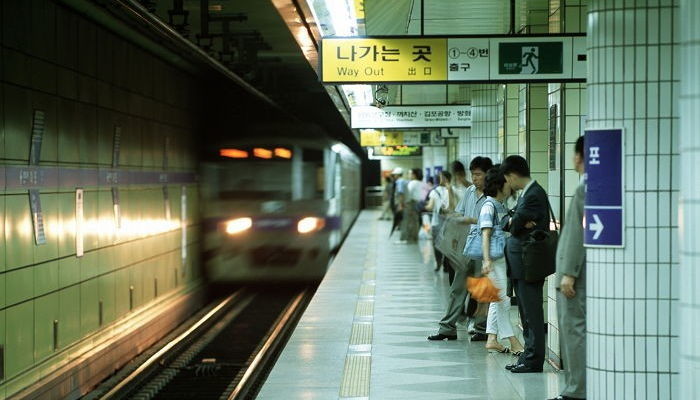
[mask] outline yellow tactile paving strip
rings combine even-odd
[[[355,317],[369,317],[373,316],[374,310],[374,302],[372,301],[366,301],[362,300],[364,301],[358,301],[356,307]]]
[[[353,355],[351,354],[346,356],[343,375],[340,390],[340,397],[348,398],[369,397],[370,381],[371,355]]]
[[[362,283],[359,289],[355,312],[355,320],[353,324],[348,346],[348,353],[345,360],[343,375],[339,395],[340,399],[369,399],[371,368],[371,346],[373,335],[373,326],[371,320],[374,314],[374,304],[377,257],[377,238],[375,233],[377,229],[374,225],[371,230],[372,234],[368,238],[368,247],[364,262],[364,270],[362,276]]]
[[[363,284],[360,288],[359,295],[363,297],[374,296],[375,294],[375,285],[365,284]]]
[[[372,343],[373,327],[371,323],[353,323],[351,335],[350,340],[350,345],[364,345]]]

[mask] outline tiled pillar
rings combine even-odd
[[[624,127],[625,215],[625,247],[621,249],[587,249],[587,339],[588,399],[677,399],[686,397],[678,396],[678,350],[698,342],[696,336],[681,345],[678,339],[678,195],[680,174],[678,148],[679,126],[677,101],[679,94],[677,30],[679,19],[676,0],[652,1],[593,0],[589,4],[588,29],[588,128]],[[696,392],[688,398],[698,397]]]
[[[700,326],[700,295],[698,291],[700,283],[700,229],[697,224],[700,219],[700,188],[698,184],[697,167],[700,163],[700,136],[697,131],[700,124],[700,77],[697,72],[700,61],[700,27],[696,24],[700,17],[700,3],[696,0],[681,0],[680,5],[681,24],[680,73],[682,83],[680,93],[680,179],[681,183],[680,204],[680,290],[679,314],[680,324],[680,355],[679,359],[680,383],[678,398],[696,398],[700,392],[700,344],[697,337],[698,332],[696,327]]]
[[[470,157],[481,156],[485,156],[490,157],[495,163],[502,161],[502,156],[498,151],[498,139],[499,119],[500,115],[503,111],[502,106],[498,101],[498,92],[501,86],[492,84],[485,85],[476,85],[472,90],[472,123],[471,134]]]

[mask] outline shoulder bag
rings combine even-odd
[[[505,233],[500,225],[497,221],[497,217],[498,213],[496,205],[491,201],[488,201],[494,206],[494,211],[493,226],[490,241],[490,248],[489,250],[491,259],[496,260],[504,257],[505,243],[506,242]],[[478,222],[472,225],[469,233],[464,251],[464,255],[468,258],[474,260],[483,260],[483,252],[482,248],[483,242],[481,229]]]
[[[555,273],[556,269],[556,253],[559,234],[555,216],[548,199],[548,205],[551,221],[556,228],[552,231],[536,230],[530,233],[527,238],[522,244],[522,259],[524,267],[525,277],[525,281],[534,282],[543,280],[548,276]]]

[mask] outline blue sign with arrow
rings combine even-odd
[[[623,129],[587,129],[585,133],[584,152],[586,175],[586,193],[584,215],[584,245],[588,247],[624,247],[624,168]]]

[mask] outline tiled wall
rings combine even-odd
[[[700,185],[698,185],[698,165],[700,165],[700,136],[697,131],[700,124],[700,81],[698,73],[700,62],[700,31],[696,22],[700,19],[700,2],[693,0],[681,0],[680,5],[681,39],[680,54],[680,73],[682,84],[680,90],[680,136],[679,140],[680,162],[680,230],[680,258],[679,289],[680,297],[678,311],[680,326],[680,335],[679,358],[680,386],[677,394],[679,398],[693,398],[700,392],[700,343],[697,338],[700,321],[700,295],[698,291],[700,284],[700,229],[697,224],[700,219]]]
[[[499,93],[501,89],[501,85],[491,84],[484,84],[480,85],[475,85],[472,91],[472,124],[469,150],[470,158],[477,156],[483,156],[490,157],[495,163],[502,161],[502,153],[499,153],[499,143],[498,139],[499,121],[502,117],[503,109],[503,103],[498,101]]]
[[[517,155],[526,156],[526,141],[521,139],[519,128],[519,94],[520,84],[506,84],[504,92],[505,105],[504,122],[505,136],[504,151],[504,155]]]
[[[624,127],[625,214],[624,221],[625,248],[621,249],[588,249],[587,266],[587,335],[588,399],[671,399],[686,398],[677,392],[679,349],[694,345],[678,340],[679,293],[678,200],[680,186],[678,101],[679,93],[679,15],[676,0],[634,2],[593,0],[589,4],[588,35],[589,41],[588,128]],[[693,328],[692,343],[697,343],[697,330]],[[696,174],[693,182],[697,182],[697,167],[688,165]],[[683,286],[697,294],[697,286]],[[697,68],[693,66],[692,75],[697,77]],[[688,396],[697,398],[697,391]]]
[[[528,154],[528,159],[532,178],[538,181],[544,189],[548,191],[548,151],[549,145],[548,141],[549,137],[548,104],[547,84],[529,84],[526,91],[527,101],[527,108]]]
[[[196,264],[197,244],[197,189],[195,184],[186,184],[188,229],[188,259],[181,260],[180,200],[182,185],[168,185],[171,218],[167,220],[162,185],[119,186],[122,228],[116,228],[110,187],[84,187],[84,257],[75,256],[75,188],[40,187],[40,195],[46,233],[46,244],[35,244],[27,189],[0,190],[0,343],[4,350],[4,380],[0,381],[0,399],[37,378],[36,366],[49,367],[64,349],[129,314],[132,306],[134,310],[185,287],[198,279]],[[164,141],[168,140],[167,171],[193,171],[195,167],[193,148],[195,97],[193,78],[52,1],[45,0],[1,1],[0,94],[0,166],[28,166],[33,111],[43,110],[46,122],[39,165],[88,169],[111,168],[115,125],[121,127],[120,169],[134,171],[163,170]],[[58,327],[54,344],[54,320]],[[134,289],[130,303],[130,287]]]

